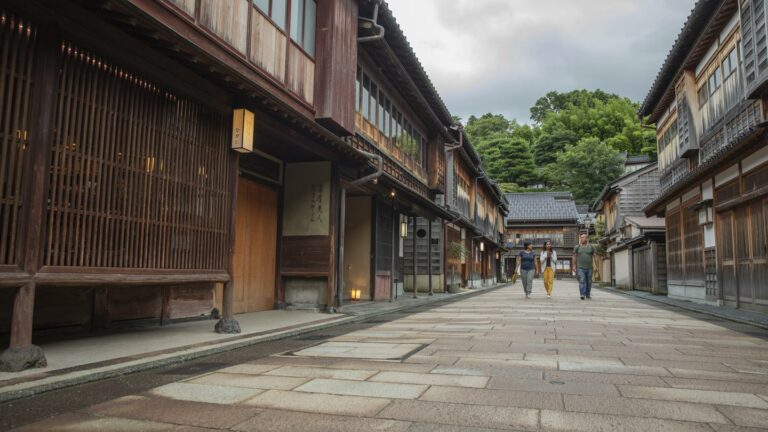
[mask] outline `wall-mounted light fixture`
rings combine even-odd
[[[401,220],[400,225],[400,237],[405,239],[408,235],[408,224],[407,220]]]
[[[351,299],[355,301],[359,301],[361,298],[361,290],[359,289],[355,289],[351,290]]]
[[[484,242],[481,241],[479,247],[480,247],[480,251],[483,252],[485,251]]]
[[[254,128],[255,120],[253,112],[243,108],[238,108],[233,111],[232,140],[231,146],[233,150],[243,153],[248,153],[253,150]]]
[[[714,223],[714,215],[713,200],[711,199],[701,201],[699,211],[699,225],[708,225]]]
[[[689,210],[698,212],[699,225],[704,226],[712,224],[714,222],[714,218],[713,199],[707,199],[693,205],[689,207]]]

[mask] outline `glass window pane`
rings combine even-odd
[[[359,66],[357,69],[356,78],[356,82],[355,89],[356,93],[355,100],[355,105],[356,111],[360,112],[360,107],[361,85],[361,69]]]
[[[304,19],[305,24],[304,29],[304,39],[303,46],[305,51],[314,58],[315,52],[315,39],[316,17],[316,2],[313,0],[306,0],[306,7]]]
[[[370,111],[368,114],[368,118],[375,127],[377,114],[376,113],[377,102],[378,90],[377,86],[371,82],[371,102],[369,107]]]
[[[286,18],[287,0],[272,0],[272,7],[271,18],[281,29],[285,30],[286,22]]]
[[[290,37],[295,41],[301,45],[301,32],[303,28],[303,0],[291,0],[291,5]]]
[[[362,107],[362,112],[364,117],[367,118],[369,111],[369,105],[370,87],[371,83],[368,77],[364,75],[363,84]]]
[[[269,0],[253,0],[254,5],[267,15],[269,15]]]

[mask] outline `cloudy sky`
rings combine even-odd
[[[644,98],[683,24],[696,0],[387,0],[390,7],[430,77],[453,114],[461,116],[465,121],[470,115],[488,112],[500,113],[523,122],[529,122],[529,109],[539,97],[551,90],[564,91],[581,88],[606,90],[640,101]]]

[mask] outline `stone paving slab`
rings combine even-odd
[[[542,393],[485,389],[432,386],[419,399],[424,401],[456,403],[475,405],[481,405],[524,408],[550,409],[563,410],[563,401],[561,395],[552,393]]]
[[[245,402],[246,405],[263,408],[314,413],[351,416],[373,417],[391,403],[389,399],[354,396],[345,396],[274,390],[269,390]]]
[[[276,376],[255,375],[220,373],[212,373],[201,377],[193,379],[187,382],[194,384],[205,384],[215,386],[239,387],[246,388],[267,390],[271,389],[280,390],[290,390],[299,386],[307,382],[309,378],[303,378]]]
[[[544,410],[541,413],[541,425],[545,430],[599,432],[613,432],[617,431],[632,432],[712,432],[708,424],[665,420],[649,418],[567,412]]]
[[[153,395],[178,400],[219,404],[224,405],[229,405],[242,402],[263,392],[265,390],[257,389],[226,387],[214,385],[208,385],[189,383],[172,383],[154,389],[149,393]]]
[[[674,388],[627,386],[620,385],[619,388],[623,396],[631,398],[639,398],[700,403],[724,405],[728,405],[768,409],[768,402],[753,394],[734,392],[695,390]]]
[[[265,431],[276,432],[360,432],[364,431],[403,432],[408,431],[412,423],[393,420],[340,416],[336,416],[289,411],[266,410],[257,416],[236,426],[232,430],[242,432],[261,432]]]
[[[570,411],[588,413],[619,415],[698,422],[731,424],[729,420],[714,406],[692,403],[625,398],[621,397],[604,397],[586,396],[564,395],[565,410]]]
[[[259,409],[232,405],[223,406],[215,404],[181,401],[166,398],[134,396],[128,396],[88,408],[85,412],[102,417],[115,417],[209,428],[230,428],[251,418],[260,413]]]
[[[377,382],[366,382],[326,379],[315,379],[307,383],[296,388],[295,390],[301,392],[356,396],[376,397],[396,399],[416,399],[426,391],[428,387],[427,385],[404,384]]]
[[[488,383],[490,377],[478,376],[465,376],[445,374],[423,374],[403,372],[381,372],[370,379],[371,381],[382,382],[405,383],[451,386],[477,388],[484,388]]]
[[[448,403],[439,403],[416,401],[395,401],[378,415],[379,418],[385,418],[408,421],[434,423],[473,427],[508,429],[537,430],[538,426],[538,411],[532,409],[488,406],[480,405],[468,405]]]

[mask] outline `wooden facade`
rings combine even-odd
[[[496,219],[507,209],[496,185],[482,175],[479,158],[436,93],[385,4],[377,19],[387,30],[383,39],[358,43],[358,18],[373,14],[371,3],[354,0],[262,0],[106,0],[102,1],[8,0],[0,11],[0,273],[0,335],[12,349],[29,349],[42,330],[55,339],[57,330],[108,331],[115,323],[154,320],[163,325],[180,318],[218,317],[217,332],[239,332],[234,314],[284,307],[322,309],[341,308],[353,287],[366,289],[365,299],[393,300],[410,276],[417,287],[424,272],[430,292],[444,290],[446,226],[458,213],[446,198],[449,168],[445,154],[458,155],[467,166],[466,199],[476,207],[463,220],[469,250],[487,240],[475,273],[487,276],[498,243]],[[253,150],[233,151],[233,112],[237,109],[254,113]],[[5,356],[0,357],[2,369],[16,368]],[[353,269],[367,269],[353,274],[345,271],[344,261]],[[401,236],[401,222],[407,223],[410,231]]]
[[[657,260],[658,252],[650,254],[651,249],[664,248],[664,221],[660,218],[644,218],[643,208],[658,196],[659,172],[656,163],[648,163],[641,168],[629,172],[605,186],[592,207],[604,226],[603,236],[598,240],[605,251],[602,258],[606,263],[599,275],[599,281],[621,289],[645,289],[660,293],[666,289],[666,278],[660,279],[661,274],[666,275],[666,265],[660,267]],[[640,271],[651,271],[645,280]]]
[[[659,160],[661,196],[645,208],[647,214],[664,216],[667,227],[667,261],[670,296],[714,304],[768,311],[768,295],[762,282],[768,274],[765,241],[768,223],[764,217],[768,158],[768,144],[763,129],[766,113],[766,64],[764,59],[766,2],[762,0],[728,0],[698,5],[683,29],[687,36],[678,41],[639,113],[658,123]]]

